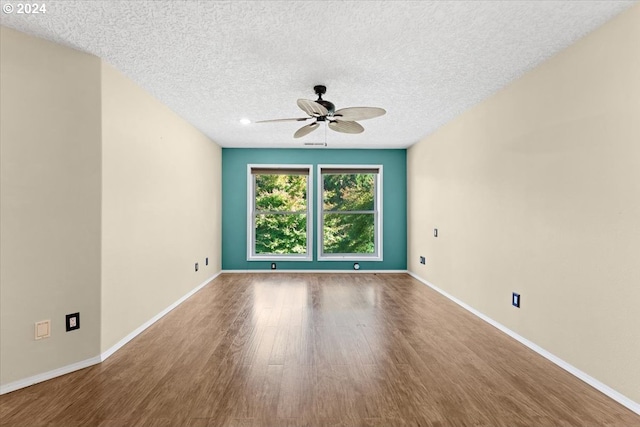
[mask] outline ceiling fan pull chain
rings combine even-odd
[[[327,144],[327,134],[328,122],[326,122],[325,125],[325,141],[324,145],[326,148]]]

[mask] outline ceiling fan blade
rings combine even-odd
[[[294,138],[300,138],[310,133],[316,129],[318,128],[319,124],[315,122],[308,125],[306,125],[297,130],[294,135]]]
[[[328,116],[328,110],[322,105],[314,101],[303,99],[297,99],[297,105],[310,116],[316,117],[323,116]]]
[[[384,109],[375,107],[349,107],[335,111],[333,118],[334,119],[342,122],[347,121],[352,121],[369,119],[373,118],[378,117],[385,114],[386,112]]]
[[[333,121],[329,123],[329,128],[335,131],[344,133],[355,134],[361,133],[365,130],[360,124],[354,121]]]
[[[288,118],[280,119],[264,120],[253,122],[256,123],[261,123],[276,122],[295,121],[305,121],[311,118],[312,117],[308,117],[304,118]]]

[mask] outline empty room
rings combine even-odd
[[[115,1],[53,0],[26,2],[1,0],[0,27],[0,426],[640,426],[640,4],[635,1]]]

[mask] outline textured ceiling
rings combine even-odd
[[[32,15],[2,14],[2,25],[68,45],[103,58],[224,147],[302,147],[304,142],[325,142],[332,148],[399,148],[411,145],[633,4],[628,1],[457,1],[436,2],[400,1],[95,1],[46,1],[46,14]],[[292,122],[242,125],[240,119],[258,120],[305,116],[296,105],[297,98],[315,99],[312,87],[318,83],[328,86],[325,98],[340,108],[355,106],[385,107],[387,115],[362,122],[365,132],[356,136],[321,129],[301,139],[291,137],[301,123]]]

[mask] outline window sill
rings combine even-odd
[[[318,257],[317,261],[348,261],[367,262],[365,261],[379,262],[383,261],[383,257],[379,256],[353,255],[336,255],[332,256],[324,256]]]
[[[307,256],[279,255],[259,255],[257,256],[251,256],[247,258],[247,261],[304,261],[313,261],[312,257]]]

